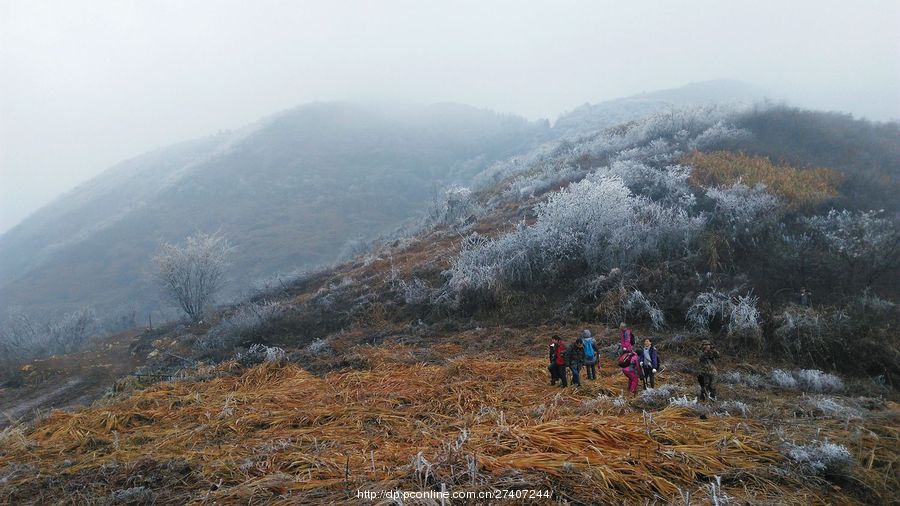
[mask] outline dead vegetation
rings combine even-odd
[[[453,491],[504,488],[553,489],[553,502],[610,503],[675,502],[690,494],[693,502],[709,500],[710,494],[752,503],[865,502],[886,502],[898,485],[897,409],[892,405],[880,413],[877,428],[864,421],[804,420],[779,432],[771,430],[770,421],[713,406],[702,413],[664,403],[649,404],[617,398],[624,384],[621,373],[606,360],[597,379],[578,390],[548,387],[544,360],[498,351],[471,354],[462,344],[449,342],[432,347],[432,364],[422,363],[420,346],[392,341],[376,346],[358,345],[354,352],[366,356],[365,367],[316,376],[293,364],[267,363],[242,371],[233,361],[205,372],[212,380],[162,382],[126,397],[73,413],[55,412],[25,432],[20,428],[3,431],[4,450],[0,455],[0,498],[10,503],[111,503],[129,498],[159,504],[294,504],[298,502],[357,502],[356,489],[440,490],[442,485]],[[836,477],[819,475],[790,459],[785,440],[802,449],[827,436],[832,443],[845,446],[855,464]],[[691,377],[677,373],[663,375],[672,392],[690,392]],[[833,489],[835,481],[848,490]]]

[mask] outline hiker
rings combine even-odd
[[[584,349],[584,361],[587,378],[590,380],[596,380],[596,370],[599,358],[595,348],[595,341],[589,329],[583,329],[581,339]]]
[[[699,358],[698,379],[700,386],[700,400],[704,400],[708,398],[712,400],[716,400],[716,393],[714,385],[715,375],[717,371],[715,362],[720,356],[718,351],[714,349],[710,341],[704,340],[701,345],[701,354]]]
[[[628,390],[632,395],[636,395],[639,381],[639,373],[640,369],[638,356],[633,349],[628,349],[619,356],[618,364],[622,369],[623,374],[628,378]]]
[[[642,373],[641,378],[644,390],[655,388],[655,376],[659,368],[659,360],[657,351],[650,338],[644,338],[643,347],[639,352],[639,356]]]
[[[550,384],[555,385],[558,379],[561,381],[561,387],[567,387],[566,358],[566,346],[561,340],[560,336],[554,335],[551,342],[549,355],[550,363],[549,368],[551,376]]]
[[[807,307],[811,307],[811,292],[806,291],[805,287],[801,287],[798,296],[798,302],[800,306]]]
[[[584,365],[585,357],[585,350],[582,338],[578,338],[568,352],[567,361],[569,367],[572,373],[572,381],[573,385],[580,387],[580,368]]]
[[[625,322],[621,322],[619,326],[621,334],[620,339],[620,353],[624,353],[626,351],[632,350],[634,346],[635,342],[635,338],[633,332],[631,328],[627,326]]]

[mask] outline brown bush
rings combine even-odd
[[[694,185],[705,187],[729,186],[739,182],[751,187],[760,183],[765,184],[770,191],[784,199],[789,207],[793,209],[811,208],[838,195],[837,189],[844,177],[840,172],[829,168],[817,168],[799,169],[786,165],[775,165],[765,156],[750,156],[740,153],[721,151],[707,153],[695,151],[681,159],[681,163],[693,167],[690,179]]]

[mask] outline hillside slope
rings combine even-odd
[[[225,299],[247,291],[257,279],[332,262],[357,244],[393,230],[407,220],[424,212],[440,189],[449,184],[471,185],[473,177],[491,164],[558,138],[573,138],[679,106],[752,101],[765,97],[765,92],[744,83],[723,80],[706,82],[585,106],[559,117],[552,129],[544,122],[529,123],[522,119],[455,104],[438,104],[424,108],[402,105],[371,107],[337,103],[305,105],[267,118],[239,130],[163,148],[123,162],[54,201],[0,237],[0,299],[3,307],[25,307],[31,314],[57,313],[80,306],[96,306],[105,313],[159,308],[148,274],[149,259],[161,241],[175,242],[194,232],[221,230],[236,246],[232,281]]]
[[[221,231],[236,245],[231,295],[246,289],[251,281],[275,273],[334,261],[348,240],[372,238],[388,231],[426,207],[437,188],[485,168],[492,161],[520,151],[545,138],[547,131],[544,125],[452,104],[418,108],[383,110],[346,104],[314,104],[281,113],[244,129],[155,151],[125,162],[67,194],[0,237],[0,301],[34,310],[92,304],[108,309],[123,301],[143,309],[155,306],[147,277],[148,262],[161,240],[175,242],[196,231]]]
[[[490,503],[495,490],[541,490],[534,503],[666,503],[891,504],[897,494],[900,409],[897,404],[900,222],[895,210],[870,207],[897,183],[897,125],[870,124],[845,117],[779,107],[730,110],[706,108],[667,112],[642,121],[551,144],[495,164],[476,177],[483,186],[448,197],[427,227],[337,266],[288,277],[194,326],[174,324],[142,334],[130,352],[139,374],[120,379],[90,407],[21,421],[0,433],[0,496],[13,503],[358,503],[357,490],[451,491],[489,494],[460,503]],[[594,330],[601,355],[599,379],[564,389],[546,384],[547,344],[554,333],[570,342],[584,327]],[[638,338],[653,337],[663,363],[659,386],[631,396],[615,363],[619,321],[632,323]],[[698,343],[710,339],[723,355],[717,365],[718,396],[712,401],[697,400]],[[869,130],[865,154],[813,150],[823,137],[799,135],[764,144],[762,139],[785,128],[847,138]],[[884,173],[881,189],[849,183]],[[43,369],[37,364],[20,372],[25,385]],[[26,400],[24,387],[8,387],[4,396]],[[797,297],[798,287],[811,288],[812,295]]]

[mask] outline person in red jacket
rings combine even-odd
[[[567,365],[566,354],[567,356],[565,343],[562,342],[560,336],[554,334],[550,347],[549,354],[550,364],[548,368],[551,375],[550,385],[555,385],[557,380],[562,381],[560,386],[564,388],[568,386],[566,366]]]
[[[640,369],[639,358],[633,349],[629,349],[621,354],[618,360],[618,364],[622,370],[623,374],[628,378],[628,390],[632,395],[636,395],[639,382]]]

